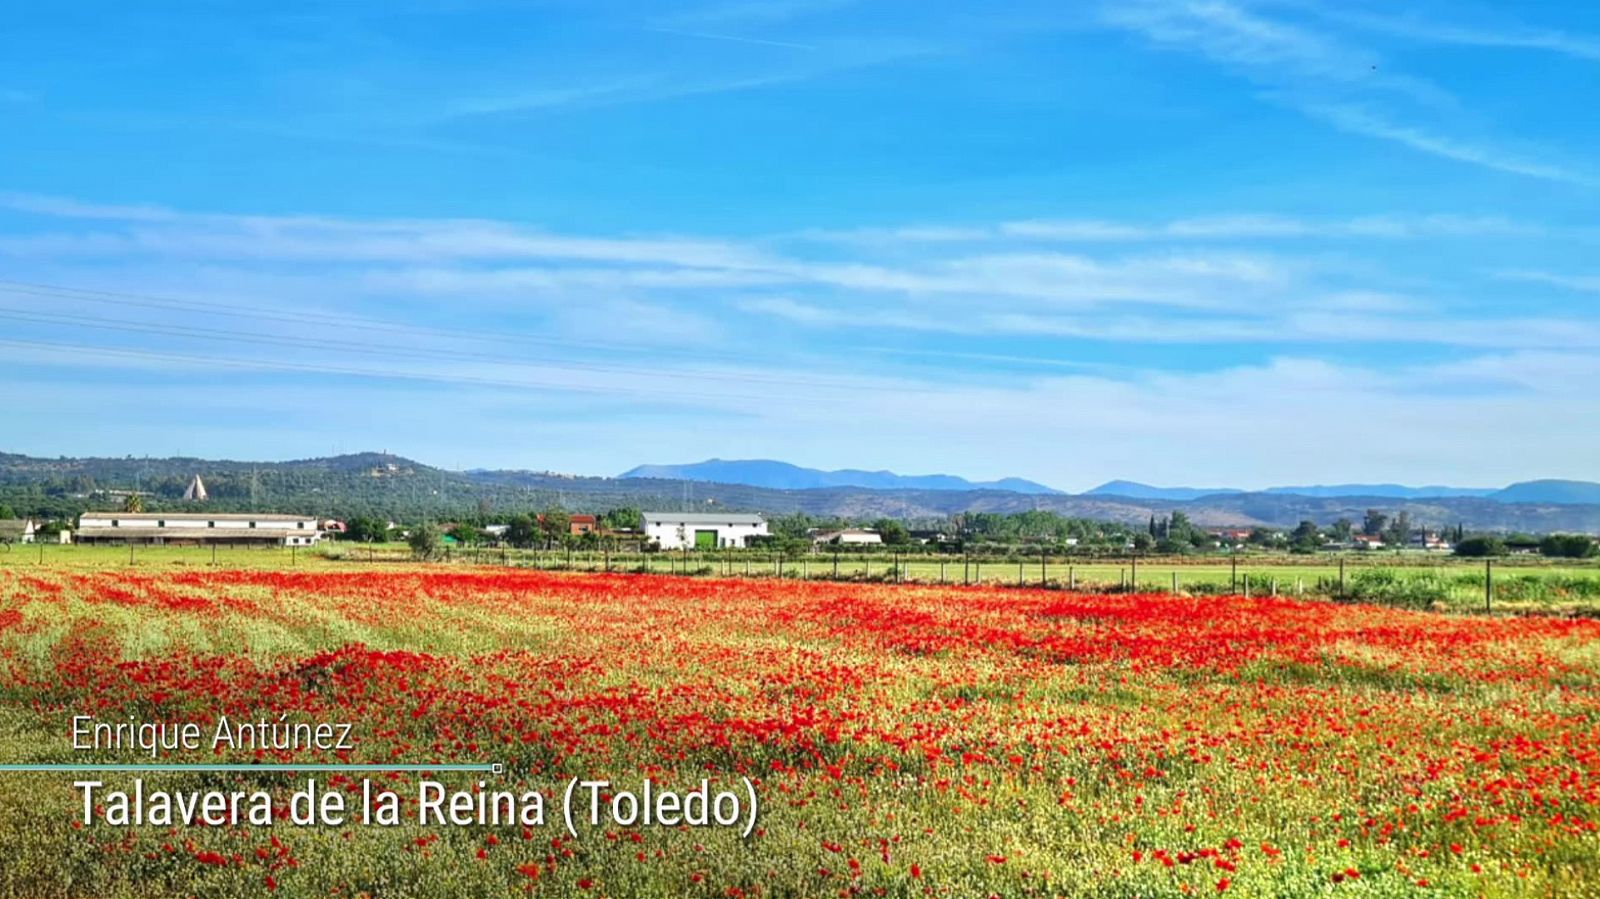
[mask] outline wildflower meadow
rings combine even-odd
[[[0,773],[0,896],[940,896],[1592,896],[1600,893],[1600,622],[1548,617],[1482,617],[1263,597],[1081,594],[1052,590],[392,566],[383,569],[0,571],[0,763],[126,761],[126,755],[71,750],[71,718],[208,723],[228,719],[348,723],[352,747],[233,750],[202,759],[244,763],[503,764],[501,774],[432,774],[455,788],[556,794],[574,776],[670,786],[751,784],[759,800],[755,829],[656,826],[580,828],[514,824],[366,827],[109,825],[98,808],[85,825],[70,774]],[[145,783],[172,789],[264,790],[281,799],[304,775],[233,771],[150,775]],[[419,772],[384,772],[377,779],[408,802]],[[357,778],[333,772],[321,786],[354,795]]]

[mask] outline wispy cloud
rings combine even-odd
[[[818,49],[817,45],[754,37],[658,27],[653,27],[646,30],[662,34],[699,39],[721,41],[811,51]]]
[[[148,290],[179,289],[186,295],[253,285],[242,305],[274,305],[276,293],[308,303],[338,297],[351,309],[426,308],[455,303],[515,312],[561,333],[589,336],[621,330],[662,341],[709,342],[731,334],[762,334],[774,318],[816,333],[862,329],[1125,344],[1296,344],[1324,346],[1406,344],[1503,349],[1600,345],[1595,325],[1579,315],[1514,317],[1467,313],[1423,283],[1394,279],[1375,263],[1352,264],[1345,242],[1543,237],[1547,229],[1494,217],[1400,214],[1334,217],[1233,213],[1142,222],[1049,218],[976,226],[919,226],[862,239],[804,235],[726,237],[662,234],[607,236],[560,233],[521,223],[484,219],[359,219],[312,215],[231,215],[10,194],[0,201],[22,225],[0,235],[0,256],[40,271],[37,282],[87,269]],[[1338,253],[1296,253],[1283,242],[1337,241]],[[1576,287],[1580,282],[1523,273],[1504,276]]]
[[[913,225],[900,227],[802,231],[797,237],[810,241],[869,245],[900,243],[964,243],[1009,240],[1065,243],[1216,242],[1243,240],[1317,240],[1321,239],[1410,240],[1442,237],[1535,236],[1550,233],[1544,224],[1518,221],[1495,215],[1427,214],[1385,214],[1338,218],[1320,218],[1244,212],[1171,219],[1154,222],[1075,218],[1049,218],[1014,220],[992,225]]]
[[[773,24],[840,9],[858,4],[861,0],[731,0],[727,2],[706,4],[661,17],[660,22],[684,27],[733,24],[748,25]]]
[[[1600,177],[1574,171],[1564,167],[1521,157],[1496,148],[1487,147],[1431,133],[1421,128],[1390,121],[1368,109],[1352,105],[1323,105],[1311,104],[1302,107],[1308,114],[1325,120],[1342,130],[1392,141],[1440,157],[1512,174],[1591,187],[1600,185]]]
[[[1106,5],[1102,14],[1104,23],[1137,33],[1156,45],[1195,54],[1235,70],[1262,87],[1261,98],[1283,104],[1346,132],[1391,142],[1425,154],[1504,173],[1589,187],[1600,185],[1600,176],[1544,159],[1545,151],[1510,151],[1483,139],[1473,140],[1451,134],[1452,124],[1464,116],[1459,99],[1427,80],[1395,72],[1389,61],[1332,33],[1270,16],[1258,10],[1222,0],[1137,0]]]
[[[1600,293],[1600,274],[1590,275],[1575,275],[1533,270],[1506,270],[1495,272],[1494,276],[1503,280],[1546,285],[1574,291]]]
[[[1306,8],[1324,18],[1342,24],[1425,43],[1546,51],[1590,61],[1600,61],[1600,38],[1553,29],[1530,28],[1517,23],[1471,26],[1429,20],[1413,15],[1387,15],[1352,9],[1343,4],[1333,5],[1313,5]]]

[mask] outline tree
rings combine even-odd
[[[18,517],[10,505],[0,504],[0,520],[5,520],[14,519]]]
[[[1397,548],[1403,547],[1409,544],[1412,528],[1408,512],[1401,510],[1382,532],[1383,540],[1386,545]]]
[[[1171,514],[1166,523],[1166,535],[1169,540],[1175,543],[1195,544],[1195,535],[1197,530],[1184,512],[1175,510]]]
[[[1600,551],[1594,539],[1586,535],[1578,534],[1552,534],[1544,537],[1540,543],[1540,553],[1546,557],[1569,558],[1592,558]]]
[[[1497,537],[1489,536],[1472,536],[1455,543],[1454,552],[1457,556],[1466,557],[1486,557],[1501,556],[1506,553],[1506,547],[1504,541]]]
[[[570,516],[565,510],[552,506],[537,517],[538,528],[547,549],[570,535]]]
[[[465,523],[456,525],[449,530],[448,535],[462,545],[474,545],[482,541],[484,533],[474,526]]]
[[[610,530],[641,530],[643,516],[639,509],[632,507],[620,507],[606,512],[602,517],[603,526]]]
[[[1147,533],[1137,533],[1132,536],[1133,549],[1139,552],[1148,552],[1155,544],[1155,540]]]
[[[538,538],[539,528],[533,517],[526,514],[519,514],[512,517],[509,522],[505,537],[512,546],[523,548],[532,546]]]
[[[1267,528],[1258,526],[1251,529],[1247,542],[1253,545],[1266,547],[1272,545],[1275,541],[1273,532]]]
[[[1315,552],[1321,545],[1321,535],[1314,521],[1303,519],[1290,535],[1291,552],[1306,554]]]
[[[441,549],[441,540],[438,528],[430,524],[423,524],[412,527],[406,540],[414,557],[421,560],[428,560],[437,556]]]
[[[1354,524],[1349,518],[1340,518],[1334,522],[1330,529],[1330,535],[1335,542],[1344,543],[1350,542],[1354,532]]]
[[[346,529],[343,535],[344,540],[366,543],[384,542],[388,535],[388,527],[384,521],[368,516],[355,516],[346,521]]]
[[[142,497],[139,493],[135,492],[128,495],[124,501],[122,511],[131,514],[137,514],[144,512],[144,505]]]
[[[1368,509],[1365,513],[1362,525],[1362,534],[1369,536],[1378,536],[1383,533],[1388,520],[1387,515],[1376,509]]]
[[[908,545],[911,541],[909,533],[905,526],[897,520],[882,517],[873,523],[872,528],[879,533],[884,544],[895,546],[901,546]]]

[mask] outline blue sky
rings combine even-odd
[[[639,463],[768,456],[814,466],[1025,477],[1076,490],[1113,477],[1208,486],[1360,481],[1493,485],[1531,477],[1600,478],[1594,456],[1600,375],[1600,6],[1576,3],[1171,2],[939,4],[853,0],[289,3],[46,4],[14,17],[0,43],[0,386],[7,395],[0,449],[33,453],[293,458],[380,448],[450,467],[515,467],[610,475]]]

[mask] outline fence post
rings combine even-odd
[[[1277,580],[1275,576],[1270,578],[1270,595],[1275,598],[1278,594],[1277,587]]]
[[[1040,563],[1041,576],[1040,583],[1041,588],[1046,587],[1048,583],[1047,574],[1047,555],[1041,550]]]
[[[971,584],[970,560],[969,556],[964,551],[963,562],[963,586]]]
[[[1485,609],[1486,613],[1492,613],[1492,593],[1493,589],[1492,580],[1492,559],[1485,558]]]
[[[1345,594],[1346,590],[1345,579],[1345,559],[1342,555],[1339,560],[1339,593],[1342,598]]]
[[[1230,552],[1230,592],[1238,592],[1237,559],[1237,550]]]
[[[1024,564],[1023,560],[1019,559],[1018,564],[1018,579],[1017,584],[1019,588],[1025,586]]]
[[[1129,583],[1130,591],[1137,592],[1137,554],[1130,557],[1131,573]]]
[[[939,581],[941,585],[944,585],[946,581],[946,559],[941,558],[939,562]]]
[[[1179,579],[1177,570],[1175,568],[1171,574],[1171,593],[1175,595],[1179,592]]]
[[[836,548],[833,554],[832,576],[834,580],[837,580],[839,576],[839,550]]]
[[[1068,580],[1068,587],[1069,591],[1075,591],[1076,587],[1075,574],[1075,566],[1069,563]]]
[[[1243,596],[1248,599],[1250,595],[1250,581],[1248,573],[1246,573],[1243,578]]]

